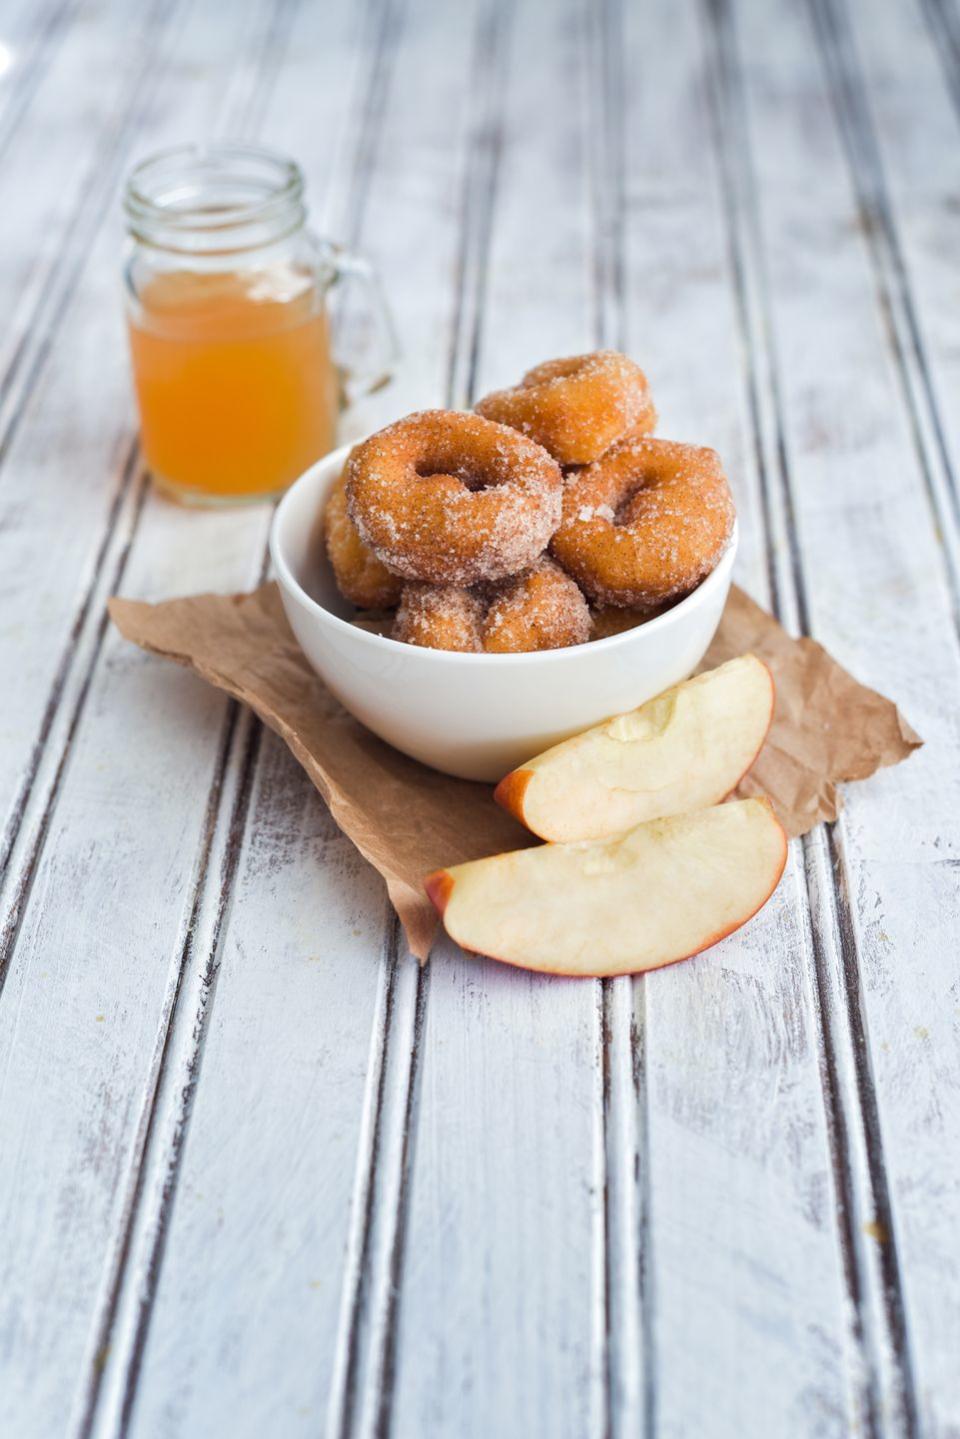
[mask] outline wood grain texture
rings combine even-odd
[[[922,379],[928,358],[897,214],[891,207],[885,159],[863,91],[856,52],[844,36],[844,17],[814,14],[813,34],[838,126],[843,172],[829,153],[819,152],[819,174],[837,183],[829,252],[833,271],[844,283],[846,325],[831,324],[829,349],[805,341],[795,383],[809,403],[791,438],[806,479],[799,524],[808,527],[804,548],[855,555],[857,563],[811,569],[811,611],[823,639],[851,662],[855,643],[862,677],[902,697],[934,740],[916,766],[883,784],[855,788],[829,856],[838,873],[837,913],[856,1050],[852,1057],[864,1118],[873,1202],[883,1211],[861,1223],[879,1223],[882,1239],[873,1258],[895,1359],[880,1414],[897,1416],[917,1433],[949,1433],[957,1414],[955,1315],[935,1317],[921,1273],[955,1277],[958,1186],[954,1151],[944,1143],[944,1097],[954,1089],[958,1038],[950,1016],[935,1053],[926,1046],[932,1024],[951,1013],[957,977],[948,935],[956,909],[956,872],[937,860],[955,842],[954,807],[947,798],[956,780],[956,736],[952,714],[958,676],[955,636],[951,633],[952,533],[948,510],[931,525],[929,515],[949,451],[934,452],[934,436],[943,433],[936,388]],[[863,382],[840,403],[810,372],[845,354]],[[881,596],[895,592],[904,626],[888,627]],[[838,250],[835,236],[842,216],[852,242]],[[863,150],[876,151],[864,182]],[[876,247],[877,223],[884,233],[883,254]],[[946,215],[944,237],[957,221]]]
[[[123,653],[91,675],[103,640],[102,599],[120,577],[142,509],[132,492],[136,469],[128,460],[130,501],[103,505],[110,450],[121,450],[127,414],[127,384],[117,310],[116,235],[111,233],[94,259],[86,308],[62,336],[51,373],[33,399],[49,408],[41,445],[24,443],[26,455],[38,463],[4,533],[22,573],[37,573],[52,605],[37,612],[36,591],[21,588],[21,639],[38,662],[38,685],[17,687],[16,700],[35,704],[45,677],[39,663],[59,654],[58,621],[66,625],[67,677],[50,692],[57,707],[8,872],[15,894],[22,873],[38,903],[29,923],[8,933],[19,940],[4,996],[3,1151],[16,1153],[31,1131],[38,1143],[27,1159],[3,1170],[5,1213],[23,1182],[43,1197],[32,1209],[30,1229],[4,1248],[3,1330],[14,1380],[2,1387],[11,1425],[25,1432],[65,1432],[71,1405],[75,1424],[85,1423],[86,1377],[104,1362],[96,1318],[126,1225],[128,1166],[143,1144],[158,1042],[174,991],[179,957],[191,908],[190,890],[223,721],[223,705],[203,695],[186,696],[179,719],[168,687],[159,703],[147,693],[155,681]],[[212,16],[196,10],[181,30],[183,53],[157,75],[162,118],[140,142],[164,143],[179,126],[209,123],[236,57]],[[265,531],[262,517],[206,516],[194,534],[194,584],[210,566],[227,587],[256,577]],[[138,582],[167,589],[190,582],[190,556],[176,536],[178,515],[167,506],[155,506]],[[80,464],[77,435],[104,448],[85,453],[84,484],[63,485],[64,466]],[[190,760],[177,761],[178,727],[190,713],[197,724]],[[139,825],[126,801],[148,755],[157,766],[138,799]],[[238,13],[239,43],[255,56],[262,32]],[[71,1296],[70,1304],[47,1315],[42,1295],[59,1282]],[[128,716],[122,701],[126,676],[144,682]],[[50,911],[43,896],[71,889],[76,888],[69,905]],[[36,1381],[50,1351],[61,1357],[47,1384]],[[37,1303],[50,1324],[42,1346],[36,1342]],[[111,358],[111,365],[91,363],[87,345]],[[198,86],[192,64],[207,64],[207,84]],[[71,615],[77,589],[94,597]],[[116,907],[118,921],[105,932],[101,916]],[[145,748],[122,743],[136,729]],[[49,1100],[37,1123],[30,1106]],[[87,376],[87,391],[77,394],[77,374]],[[251,565],[251,523],[256,531],[255,565]],[[136,1009],[135,1024],[123,1022],[129,1005]],[[61,1046],[76,1041],[74,1059]]]
[[[637,1129],[645,1175],[644,1313],[652,1360],[645,1410],[648,1428],[670,1434],[693,1433],[709,1413],[715,1433],[823,1433],[856,1423],[860,1406],[851,1378],[860,1357],[846,1311],[842,1247],[834,1217],[836,1196],[827,1123],[821,1100],[821,1060],[806,898],[797,845],[786,879],[760,921],[693,967],[635,981],[637,1025],[642,1026],[644,1066],[638,1090]],[[745,363],[753,319],[750,262],[738,208],[742,182],[715,26],[700,7],[649,6],[628,23],[627,66],[648,80],[632,89],[627,130],[640,134],[660,115],[662,145],[627,157],[626,274],[628,348],[639,349],[641,335],[669,368],[653,380],[663,404],[663,432],[715,444],[725,456],[744,526],[744,577],[768,603],[777,593],[776,575],[766,564],[775,526],[769,496],[771,450],[763,409],[763,378]],[[802,1315],[786,1297],[805,1292]],[[758,1222],[758,1214],[776,1212],[775,1227]],[[742,1329],[751,1333],[744,1347],[732,1336]]]
[[[757,142],[755,151],[772,297],[771,320],[781,381],[783,446],[794,499],[801,585],[810,626],[868,681],[910,700],[922,728],[924,683],[949,690],[955,683],[956,653],[950,622],[949,566],[933,525],[909,383],[890,317],[887,273],[877,263],[858,160],[845,133],[850,102],[822,16],[778,16],[754,7],[744,43]],[[854,788],[838,833],[806,847],[814,885],[829,902],[819,921],[820,969],[843,1128],[852,1163],[851,1234],[864,1331],[872,1372],[867,1395],[875,1427],[938,1433],[945,1419],[924,1403],[924,1391],[945,1395],[947,1415],[955,1404],[939,1368],[940,1336],[923,1338],[910,1326],[911,1283],[903,1259],[903,1196],[917,1194],[916,1181],[896,1182],[901,1165],[912,1171],[933,1082],[918,1053],[911,1086],[887,1080],[889,1047],[906,1039],[888,1005],[902,1003],[912,941],[901,926],[911,915],[927,929],[927,907],[913,886],[918,871],[902,855],[923,852],[904,839],[903,820],[929,830],[927,843],[938,849],[948,816],[923,798],[930,767],[949,788],[950,746],[936,754],[936,743],[916,766],[892,779],[905,807],[883,820],[882,784]],[[819,204],[813,208],[781,177],[805,164],[816,179]],[[913,1116],[913,1137],[890,1146],[892,1117],[904,1101]],[[949,961],[926,997],[938,1012],[955,980]],[[885,897],[872,864],[897,854],[895,888]],[[921,1201],[925,1226],[945,1209],[939,1192]],[[909,629],[888,623],[890,593]],[[920,646],[909,614],[926,614]],[[865,883],[863,845],[871,856],[871,880]],[[827,273],[836,289],[833,303],[823,294]],[[810,115],[819,113],[838,121],[811,126]],[[843,374],[858,376],[855,386],[836,383]],[[933,1364],[936,1377],[925,1383],[922,1371]],[[953,876],[944,876],[951,906]]]
[[[396,936],[391,925],[389,969],[372,1012],[366,1009],[365,1043],[346,1048],[343,1062],[370,1070],[351,1116],[339,1107],[330,1120],[355,1148],[341,1174],[343,1188],[325,1223],[320,1254],[314,1232],[303,1232],[302,1242],[327,1280],[315,1304],[319,1324],[304,1330],[299,1304],[290,1300],[290,1275],[281,1268],[273,1274],[275,1302],[289,1311],[306,1369],[309,1354],[320,1348],[327,1360],[313,1375],[309,1394],[315,1409],[293,1406],[300,1419],[320,1416],[330,1433],[346,1432],[377,1399],[379,1376],[390,1363],[389,1299],[396,1246],[395,1213],[405,1165],[405,1124],[421,976],[408,957],[395,955]],[[396,173],[398,157],[430,142],[421,108],[415,102],[415,79],[432,55],[436,38],[424,24],[422,11],[414,4],[402,16],[381,6],[372,13],[373,33],[368,36],[370,63],[361,66],[341,149],[343,162],[329,206],[361,241],[379,234],[374,180]],[[437,224],[433,205],[425,205],[421,180],[416,190],[395,190],[389,197],[390,212],[407,214],[420,233],[410,235],[410,249],[392,258],[403,261],[409,305],[399,316],[417,345],[416,356],[405,368],[405,381],[425,395],[442,386],[447,353],[442,327],[447,294],[425,303],[431,278],[455,254],[455,232]],[[172,1228],[172,1254],[159,1281],[133,1424],[149,1434],[159,1422],[185,1434],[223,1414],[223,1400],[187,1376],[191,1395],[178,1415],[169,1415],[167,1405],[176,1365],[186,1359],[174,1341],[192,1312],[192,1295],[180,1285],[179,1212]],[[460,102],[469,59],[470,17],[451,12],[446,39],[449,115]],[[274,1217],[288,1208],[290,1233],[303,1230],[302,1203],[278,1170],[276,1187],[263,1186],[252,1196],[257,1212]],[[235,1342],[249,1347],[243,1367],[269,1396],[273,1359],[261,1349],[256,1326],[245,1326]],[[457,174],[461,131],[451,126],[445,151],[433,152],[434,179],[439,195]],[[287,87],[267,121],[271,138],[286,122],[291,131],[302,122],[306,98]],[[340,1050],[344,1025],[325,1002],[316,1012],[317,1033],[326,1033],[331,1048]],[[259,1432],[263,1417],[239,1395],[229,1423],[239,1432]],[[185,1186],[195,1168],[204,1175],[211,1164],[202,1128],[188,1150]],[[356,935],[341,956],[345,974],[357,965]],[[315,50],[319,36],[296,26],[292,38]],[[312,1138],[319,1163],[330,1146],[321,1127]],[[202,1092],[215,1096],[220,1081],[215,1067]],[[305,67],[302,82],[314,94],[315,78]],[[277,1056],[277,1080],[284,1081],[283,1057]],[[252,844],[257,844],[257,813],[252,814]],[[293,914],[299,906],[295,889],[288,900]],[[256,1005],[259,985],[249,990],[249,1002]],[[232,1086],[231,1071],[225,1068],[221,1082]],[[380,954],[365,935],[365,952]],[[173,1368],[165,1358],[172,1337]],[[272,909],[261,892],[257,907]],[[216,1346],[207,1362],[217,1365]],[[371,210],[363,213],[368,188]]]
[[[583,1435],[602,1432],[606,1412],[601,1047],[597,985],[561,986],[465,956],[444,941],[431,964],[429,999],[420,1049],[414,1163],[407,1205],[403,1282],[397,1307],[394,1372],[388,1375],[391,1427],[398,1433]],[[577,2],[556,7],[554,27],[544,28],[541,6],[485,4],[479,9],[472,74],[470,145],[463,179],[460,257],[461,300],[455,318],[448,398],[460,404],[512,379],[549,354],[575,352],[591,343],[590,273],[580,260],[590,236],[590,193],[582,128],[588,78],[578,61],[589,38],[588,12]],[[518,1359],[548,1349],[557,1354],[548,1390],[539,1381],[538,1366]]]
[[[7,206],[0,298],[0,661],[15,678],[0,709],[0,926],[0,1430],[23,1437],[323,1433],[330,1439],[512,1435],[948,1439],[960,1431],[958,1285],[960,1056],[956,983],[958,662],[957,11],[948,1],[566,0],[364,1],[241,0],[227,15],[215,2],[11,4],[0,27],[17,63],[0,82],[0,184]],[[252,585],[263,568],[266,510],[184,515],[152,494],[134,443],[117,296],[117,191],[128,163],[148,150],[207,132],[262,138],[302,159],[318,226],[369,251],[382,270],[407,353],[394,385],[347,413],[345,439],[417,406],[468,402],[548,355],[618,344],[647,367],[666,433],[720,449],[741,513],[741,582],[904,707],[928,742],[918,757],[851,790],[842,821],[796,845],[783,885],[763,915],[706,957],[641,980],[566,985],[464,956],[445,940],[423,971],[403,951],[382,894],[285,751],[234,706],[125,646],[106,629],[102,602],[113,588],[145,597]]]

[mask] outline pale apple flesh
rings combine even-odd
[[[537,835],[550,841],[569,842],[616,834],[648,820],[675,815],[713,805],[729,795],[756,758],[770,726],[774,704],[774,684],[768,667],[749,653],[676,686],[629,713],[618,716],[554,746],[503,778],[495,792],[496,800]]]
[[[767,799],[749,799],[649,822],[606,840],[549,845],[502,854],[440,870],[427,877],[424,884],[450,936],[464,948],[527,969],[580,977],[602,977],[648,971],[697,954],[741,926],[763,906],[778,884],[787,858],[787,838]]]

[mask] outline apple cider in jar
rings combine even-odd
[[[219,145],[172,151],[142,164],[131,176],[125,199],[132,246],[126,269],[128,327],[144,458],[158,485],[178,499],[193,504],[238,503],[275,496],[334,445],[342,382],[332,354],[328,295],[333,285],[348,276],[363,282],[378,331],[381,356],[365,388],[381,383],[389,364],[390,328],[374,277],[366,263],[314,238],[306,229],[302,177],[294,163],[249,146]]]

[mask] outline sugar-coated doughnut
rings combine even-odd
[[[403,581],[388,570],[362,540],[347,511],[345,476],[343,472],[331,489],[324,512],[323,533],[327,552],[338,588],[346,599],[363,609],[390,609],[399,602]]]
[[[423,647],[470,652],[503,653],[531,652],[585,643],[590,637],[590,612],[577,584],[546,556],[528,570],[499,583],[471,588],[410,582],[404,588],[393,631],[394,639]]]
[[[596,603],[630,608],[658,604],[690,591],[714,568],[729,541],[735,510],[717,453],[710,449],[631,434],[592,464],[568,478],[565,490],[563,520],[551,543],[551,553]]]
[[[545,557],[524,573],[501,583],[491,595],[482,628],[484,651],[491,653],[527,652],[568,647],[584,643],[590,638],[591,620],[588,606],[577,584],[554,563]]]
[[[657,419],[643,371],[631,359],[615,351],[600,351],[590,354],[548,361],[530,370],[516,387],[493,392],[479,401],[475,408],[479,414],[524,432],[545,447],[562,466],[587,464],[597,459],[628,430],[646,434],[653,430]]]
[[[485,610],[484,602],[476,592],[461,586],[412,581],[404,586],[391,637],[412,645],[449,651],[478,652],[482,650],[482,623]]]
[[[506,577],[530,565],[545,548],[561,517],[563,479],[558,465],[541,446],[514,430],[473,414],[441,410],[421,412],[391,424],[355,448],[347,463],[348,510],[363,540],[389,569],[410,579],[465,586]]]

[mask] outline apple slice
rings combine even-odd
[[[542,839],[565,842],[597,838],[617,833],[651,819],[680,814],[717,803],[731,792],[755,759],[767,733],[773,713],[774,684],[768,667],[750,653],[673,687],[633,711],[615,717],[549,749],[505,777],[495,789],[496,800]]]
[[[642,824],[625,833],[600,841],[541,846],[461,864],[429,875],[424,884],[451,937],[465,948],[523,968],[573,976],[608,976],[650,970],[696,954],[741,926],[762,907],[777,886],[786,861],[787,838],[767,799],[748,799]]]

